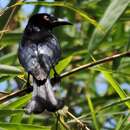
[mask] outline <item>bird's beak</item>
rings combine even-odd
[[[57,20],[53,21],[52,25],[53,23],[53,27],[54,27],[62,25],[71,25],[73,24],[68,21],[69,20],[58,18]]]

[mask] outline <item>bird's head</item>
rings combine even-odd
[[[29,24],[31,24],[37,27],[43,28],[42,27],[46,28],[51,29],[58,26],[65,25],[72,25],[70,22],[64,19],[58,18],[53,15],[45,13],[38,13],[40,14],[35,14],[31,16],[29,20]]]

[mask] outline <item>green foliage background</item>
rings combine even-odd
[[[17,53],[18,44],[20,41],[24,28],[23,26],[31,14],[38,13],[41,8],[45,6],[44,10],[57,16],[58,17],[67,17],[73,24],[73,26],[68,26],[57,28],[54,31],[60,42],[62,50],[62,58],[56,68],[59,74],[83,65],[112,55],[129,51],[130,45],[130,0],[71,0],[73,1],[65,0],[56,0],[51,2],[39,0],[35,2],[28,1],[20,2],[20,0],[8,0],[8,4],[4,8],[0,6],[0,88],[1,91],[3,87],[2,83],[4,82],[6,87],[3,92],[0,93],[0,101],[5,96],[12,92],[20,90],[25,88],[27,74],[18,62]],[[65,105],[69,107],[69,111],[88,127],[92,130],[130,130],[130,119],[129,115],[130,101],[129,95],[130,91],[130,57],[124,57],[122,58],[118,58],[110,62],[109,62],[76,72],[62,79],[61,86],[56,93],[58,97],[64,97],[65,101]],[[31,98],[31,94],[27,94],[23,96],[19,96],[0,104],[0,129],[5,130],[46,130],[55,129],[57,119],[54,113],[43,112],[41,115],[26,115],[22,109]],[[72,117],[61,115],[62,124],[60,121],[58,127],[61,130],[69,129],[74,130],[83,129]],[[25,13],[22,8],[27,5],[33,5],[34,7],[29,15]],[[0,5],[5,2],[1,0]],[[53,77],[53,72],[51,72],[51,76]]]

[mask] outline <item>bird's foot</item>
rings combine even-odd
[[[61,78],[59,74],[58,73],[54,73],[54,76],[51,80],[51,84],[53,85],[60,82],[61,80]]]

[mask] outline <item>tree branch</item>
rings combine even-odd
[[[128,52],[119,53],[121,54],[116,54],[112,56],[101,59],[94,62],[82,65],[79,67],[73,69],[60,75],[60,77],[61,79],[74,73],[80,71],[84,69],[87,69],[94,66],[105,63],[111,61],[120,57],[130,56],[130,51],[126,51]]]
[[[76,117],[71,113],[68,111],[67,110],[67,114],[71,117],[81,126],[83,130],[91,130],[83,123]]]
[[[87,69],[91,67],[95,67],[94,66],[108,62],[109,62],[120,57],[123,57],[128,56],[129,58],[130,54],[130,51],[126,51],[128,52],[124,52],[119,54],[112,55],[114,56],[107,57],[103,59],[98,60],[94,62],[82,65],[79,67],[73,69],[67,72],[61,74],[59,78],[61,79],[74,73],[82,70]],[[32,90],[31,86],[22,90],[19,90],[8,95],[4,96],[1,98],[0,99],[0,103],[2,103],[11,99],[18,96],[22,96],[26,94],[26,93],[30,93]],[[55,78],[50,79],[53,81],[54,79]]]
[[[6,102],[7,101],[15,97],[22,96],[23,96],[28,93],[32,92],[33,89],[32,86],[29,87],[22,90],[19,90],[15,92],[13,92],[7,95],[0,98],[0,103]]]

